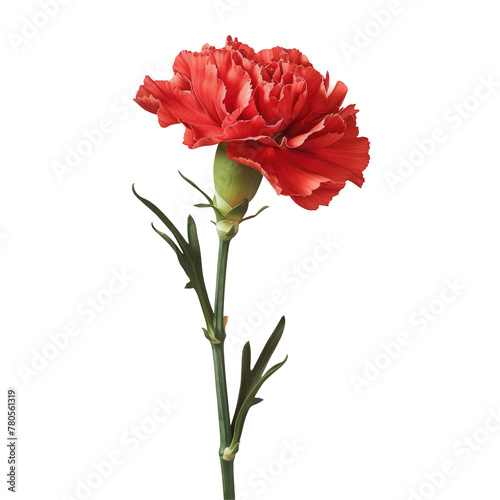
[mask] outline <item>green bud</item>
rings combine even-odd
[[[239,442],[233,447],[229,446],[224,449],[223,456],[223,460],[228,461],[233,461],[239,449]]]
[[[217,208],[221,211],[224,216],[228,215],[232,209],[236,207],[246,200],[249,202],[253,199],[260,185],[262,178],[262,174],[253,168],[240,164],[228,158],[227,153],[227,143],[220,143],[215,156],[214,167],[215,201]],[[244,215],[240,209],[234,213],[230,215],[230,219],[238,222],[242,220]]]
[[[213,328],[209,328],[208,330],[204,328],[202,328],[206,338],[210,341],[211,344],[220,344],[220,341],[216,338],[215,333],[213,330]]]
[[[224,220],[217,222],[216,227],[219,237],[225,241],[231,240],[237,233],[239,229],[239,223],[236,221],[227,220]]]

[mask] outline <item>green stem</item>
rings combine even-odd
[[[224,496],[224,500],[235,500],[234,470],[234,461],[227,461],[220,458]]]
[[[212,344],[217,398],[217,404],[219,420],[220,442],[219,453],[224,493],[224,500],[235,500],[233,465],[233,461],[227,461],[223,459],[224,450],[230,445],[232,438],[232,434],[230,422],[228,399],[224,358],[223,342],[220,344]]]
[[[221,342],[218,344],[212,344],[217,400],[220,437],[220,443],[219,454],[221,466],[222,479],[224,495],[224,500],[235,500],[234,475],[234,466],[233,461],[227,461],[223,459],[224,450],[231,443],[232,434],[228,398],[224,353],[224,341],[225,337],[224,324],[224,301],[229,242],[220,239],[216,284],[216,291],[214,309],[214,322],[215,336]]]
[[[214,325],[216,337],[222,342],[225,337],[224,324],[224,308],[225,286],[229,248],[230,240],[226,241],[220,238],[216,283],[216,291],[214,307]]]

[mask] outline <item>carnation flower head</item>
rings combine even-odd
[[[157,114],[159,123],[163,128],[178,123],[185,125],[184,143],[190,148],[227,143],[227,155],[229,159],[258,171],[267,179],[279,195],[290,196],[295,203],[308,210],[315,210],[321,205],[327,205],[349,181],[361,187],[364,181],[363,172],[369,161],[369,140],[359,136],[354,105],[342,106],[348,87],[341,81],[331,86],[328,72],[325,77],[315,69],[307,57],[298,50],[279,47],[258,51],[229,36],[224,47],[219,49],[206,43],[199,52],[181,51],[173,63],[174,76],[169,81],[156,81],[147,76],[136,97],[135,101],[147,111]]]

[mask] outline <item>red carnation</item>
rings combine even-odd
[[[341,81],[329,90],[329,76],[323,77],[299,50],[276,47],[255,52],[252,48],[229,37],[223,50],[205,44],[200,52],[181,51],[173,64],[174,76],[170,81],[155,81],[148,77],[138,91],[135,101],[145,109],[157,115],[162,128],[179,122],[185,125],[184,143],[190,148],[227,142],[227,154],[232,160],[256,169],[266,177],[278,194],[290,196],[299,205],[311,211],[327,204],[350,181],[360,187],[364,181],[362,173],[369,161],[369,140],[359,136],[356,121],[356,109],[351,105],[340,108],[348,89]]]

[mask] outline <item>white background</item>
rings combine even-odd
[[[181,289],[187,281],[169,248],[148,226],[155,217],[131,195],[131,182],[183,228],[188,209],[197,218],[209,288],[213,290],[217,240],[208,212],[189,207],[200,200],[177,173],[178,169],[209,190],[214,147],[191,150],[181,144],[183,127],[160,128],[155,118],[130,101],[146,73],[156,78],[170,78],[173,59],[181,49],[197,50],[206,42],[221,47],[228,33],[259,49],[280,45],[300,48],[319,70],[345,82],[350,89],[345,103],[357,103],[360,132],[371,140],[371,159],[363,189],[350,185],[326,208],[308,213],[263,184],[252,206],[272,205],[267,212],[243,225],[232,245],[228,284],[228,369],[233,406],[239,382],[242,336],[249,336],[256,354],[283,313],[288,324],[274,361],[290,360],[261,390],[265,401],[250,412],[235,468],[239,499],[417,500],[423,498],[459,500],[499,498],[500,427],[489,415],[499,413],[498,243],[499,20],[492,1],[456,2],[365,0],[361,2],[222,0],[217,11],[211,0],[191,2],[69,0],[47,19],[36,0],[22,0],[2,6],[2,30],[0,234],[2,386],[19,390],[18,498],[44,500],[83,498],[76,485],[91,479],[90,499],[219,499],[220,493],[217,423],[210,348],[200,329],[203,323],[194,292]],[[105,120],[109,130],[78,165],[58,178],[53,167]],[[51,339],[73,321],[81,331],[54,355]],[[119,453],[123,459],[100,485],[93,465]],[[176,410],[152,431],[158,398],[169,398]],[[127,439],[134,426],[144,426],[149,433],[136,451]],[[132,277],[118,293],[105,292],[114,272]],[[92,317],[87,301],[94,296],[112,300]],[[330,254],[316,250],[323,240],[339,244]],[[408,345],[398,349],[393,343],[404,331]],[[445,462],[454,474],[434,474]],[[394,360],[385,355],[382,344],[392,346]],[[6,422],[6,397],[2,395],[2,422]],[[388,179],[404,172],[392,190]],[[36,374],[20,375],[35,362]],[[2,471],[6,471],[6,448],[2,446]],[[426,144],[427,154],[419,153],[416,141]],[[401,170],[402,157],[414,165]],[[427,474],[443,485],[431,486]],[[280,304],[268,302],[281,293]],[[43,351],[54,359],[40,361]],[[435,133],[442,143],[429,143]],[[33,20],[43,27],[26,27]]]

